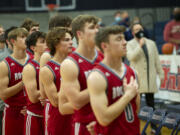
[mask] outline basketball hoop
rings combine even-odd
[[[58,5],[54,4],[47,4],[48,12],[49,12],[49,16],[50,18],[57,14],[58,13],[56,9],[59,7]]]
[[[51,11],[55,10],[58,6],[59,5],[53,4],[47,4],[47,7],[49,11]]]

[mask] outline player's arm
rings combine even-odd
[[[75,113],[74,112],[74,111],[73,107],[70,102],[69,103],[65,95],[64,91],[60,90],[58,94],[58,106],[59,110],[62,115],[71,114]]]
[[[39,76],[39,80],[40,94],[42,99],[46,99],[47,97],[46,93],[45,92],[44,87],[42,83],[41,76]],[[40,70],[41,72],[41,69]]]
[[[68,100],[72,105],[74,109],[78,110],[88,103],[89,101],[89,94],[87,89],[82,91],[80,91],[80,86],[78,78],[79,71],[77,66],[72,60],[68,59],[66,59],[61,65],[61,90],[64,91],[65,94]]]
[[[87,82],[88,84],[88,88],[90,95],[90,102],[94,113],[98,121],[102,126],[106,126],[108,125],[120,115],[131,100],[136,94],[132,90],[132,88],[128,88],[129,90],[129,92],[125,92],[125,94],[118,100],[114,103],[109,106],[108,105],[108,100],[106,94],[107,83],[104,77],[99,73],[95,71],[96,72],[92,72],[88,78]],[[134,81],[132,77],[130,81]],[[126,87],[125,89],[127,89]]]
[[[28,97],[31,102],[34,103],[38,102],[40,97],[40,92],[37,88],[36,73],[36,72],[33,66],[29,64],[25,66],[23,70],[22,77],[23,75],[23,82],[25,86]]]
[[[15,95],[23,89],[23,82],[21,81],[15,85],[14,85],[10,87],[8,87],[9,82],[8,69],[7,65],[4,61],[0,63],[0,70],[1,68],[0,75],[0,98],[3,100],[9,99],[8,98],[13,96]]]
[[[46,94],[49,100],[54,107],[57,107],[58,105],[58,98],[57,94],[58,95],[55,83],[54,82],[54,78],[53,73],[46,67],[42,67],[44,68],[41,68],[40,72],[41,82],[44,88]]]
[[[45,52],[44,52],[41,57],[40,60],[40,69],[45,66],[47,62],[51,59],[51,55],[49,53]],[[40,82],[39,80],[40,92],[41,98],[44,99],[47,97],[45,92],[44,89],[44,88],[41,82],[42,82],[41,79],[41,77],[39,77]]]
[[[47,62],[51,59],[51,55],[49,53],[45,52],[44,52],[41,57],[40,60],[40,68],[45,66]]]

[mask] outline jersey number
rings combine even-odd
[[[125,109],[125,115],[127,122],[132,123],[134,120],[134,116],[133,112],[132,105],[129,103]]]

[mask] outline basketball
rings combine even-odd
[[[173,44],[169,43],[165,43],[162,47],[162,53],[165,54],[172,54],[173,52]]]

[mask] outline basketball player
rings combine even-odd
[[[62,14],[57,14],[59,15],[56,15],[51,18],[50,17],[49,24],[49,30],[50,30],[56,27],[63,27],[70,28],[72,20],[70,17]],[[52,57],[50,54],[48,48],[43,54],[41,57],[40,62],[40,67],[43,67]],[[44,92],[43,87],[41,84],[41,93],[42,97],[46,98],[47,97]]]
[[[138,85],[135,78],[135,72],[129,67],[122,62],[122,57],[126,55],[126,41],[124,38],[124,28],[120,26],[112,26],[110,27],[104,28],[99,31],[96,36],[96,44],[102,49],[104,53],[104,57],[103,61],[98,64],[97,65],[90,74],[87,81],[88,88],[90,96],[90,102],[94,113],[96,117],[98,122],[95,126],[95,131],[97,135],[101,134],[102,135],[140,135],[139,128],[139,121],[137,116],[138,104],[139,104]]]
[[[27,113],[25,117],[25,123],[24,128],[25,126],[24,134],[27,135],[44,135],[44,131],[43,124],[44,126],[43,116],[43,112],[44,108],[41,104],[39,100],[40,99],[39,82],[39,71],[40,67],[39,64],[41,55],[42,55],[46,48],[45,37],[46,36],[45,33],[37,31],[29,35],[26,40],[26,44],[29,49],[33,50],[34,55],[34,59],[31,61],[24,67],[22,75],[23,75],[23,83],[24,83],[27,95]]]
[[[64,60],[61,66],[61,78],[62,76],[61,85],[61,89],[74,109],[75,110],[75,114],[73,115],[74,123],[73,129],[74,135],[89,135],[89,133],[86,127],[90,122],[94,120],[94,118],[89,102],[89,94],[87,89],[86,80],[87,76],[94,66],[94,64],[100,61],[101,59],[98,52],[96,51],[95,47],[95,43],[94,39],[95,35],[98,31],[98,18],[94,16],[88,15],[80,15],[75,18],[72,23],[72,31],[78,41],[79,44],[77,49],[69,55],[67,59]],[[64,109],[60,107],[64,105],[59,105],[60,108],[59,108],[62,113]],[[63,97],[60,92],[60,94],[59,98]],[[59,104],[63,104],[65,102],[59,102]]]
[[[29,59],[26,54],[26,46],[25,41],[28,34],[28,33],[25,29],[21,28],[17,28],[13,30],[7,35],[9,40],[13,46],[13,52],[11,56],[6,57],[4,61],[0,63],[0,70],[1,68],[0,77],[0,97],[5,103],[4,113],[3,120],[3,135],[23,135],[24,122],[24,118],[23,114],[21,114],[22,110],[24,110],[24,106],[26,106],[26,95],[24,89],[23,91],[22,72],[23,68],[26,63],[28,63]]]
[[[62,14],[57,14],[59,15],[56,15],[51,18],[50,17],[49,24],[49,30],[50,30],[56,27],[65,27],[70,28],[70,27],[72,20],[71,18],[67,16]],[[46,95],[42,84],[41,85],[41,81],[40,82],[40,93],[42,98],[43,98],[42,100],[46,99],[47,102],[45,102],[44,111],[45,127],[45,135],[47,132],[47,122],[49,115],[48,117],[49,107],[49,100],[48,100]],[[40,61],[40,68],[41,68],[46,65],[46,63],[53,57],[50,54],[49,50],[46,50],[42,55]],[[39,79],[41,80],[41,78]]]
[[[69,29],[57,27],[49,31],[46,38],[47,44],[50,50],[50,54],[54,57],[43,67],[42,66],[40,73],[42,84],[44,88],[46,94],[50,102],[49,111],[49,117],[47,123],[47,125],[48,135],[70,135],[71,133],[71,115],[66,115],[64,116],[59,113],[58,106],[58,92],[60,88],[61,83],[60,82],[61,78],[60,73],[60,65],[62,62],[72,50],[72,39],[71,32],[67,30]],[[73,109],[72,112],[73,114]]]
[[[72,20],[71,18],[67,16],[62,14],[57,14],[59,15],[56,15],[51,18],[50,17],[49,24],[49,30],[50,30],[56,27],[63,27],[70,28]],[[51,59],[51,56],[48,52],[48,51],[44,53],[41,58],[41,64],[40,64],[42,68],[47,62],[48,61]]]

